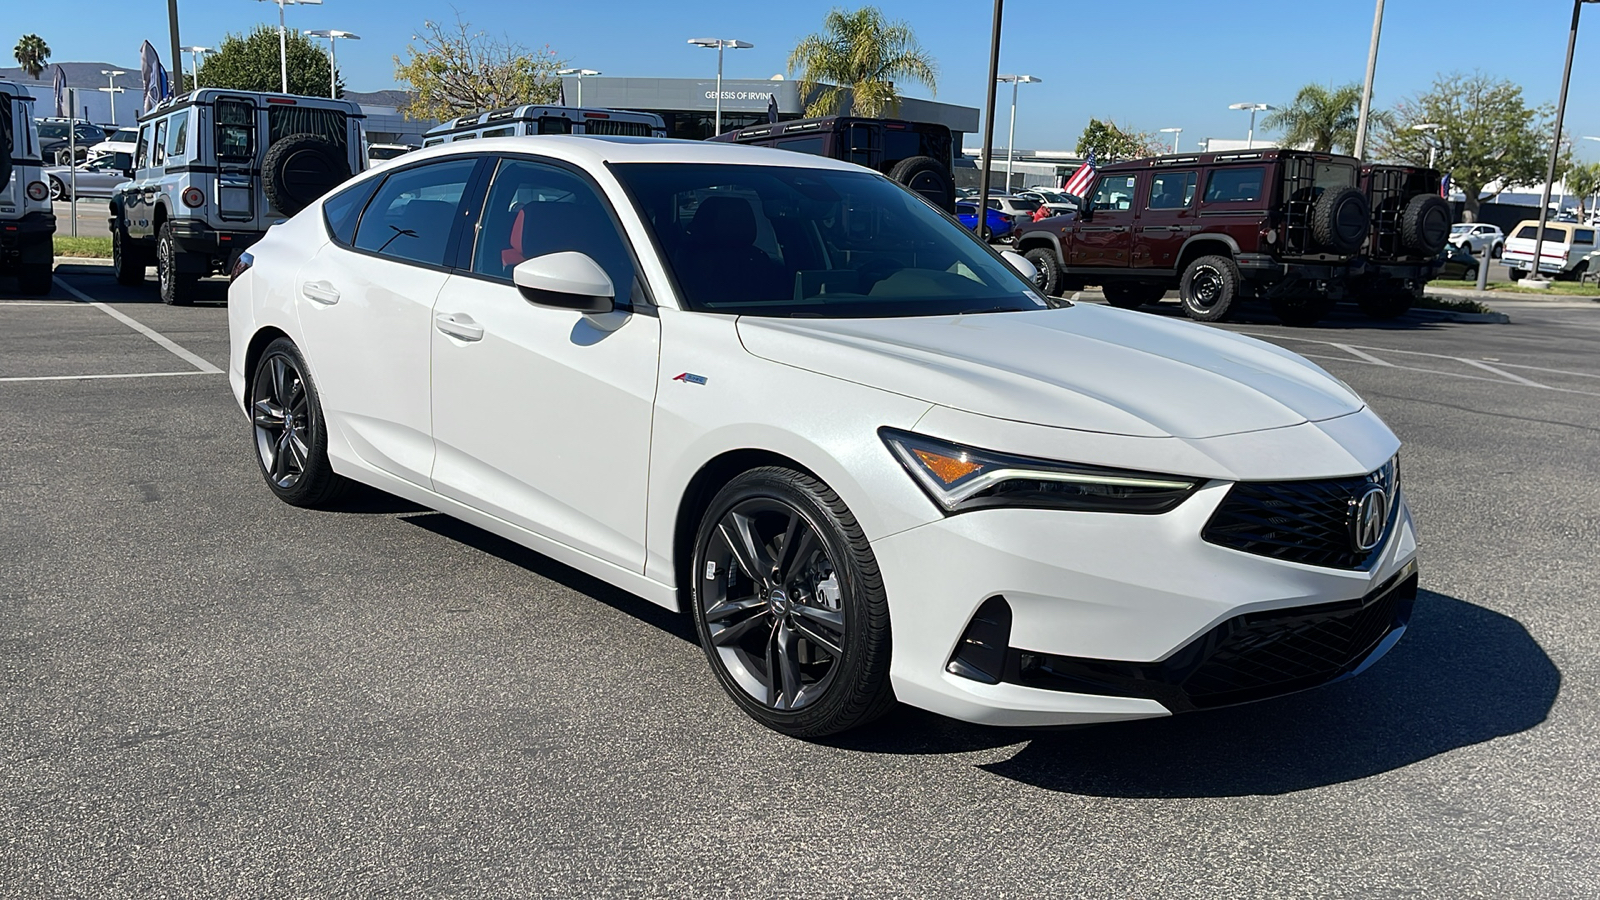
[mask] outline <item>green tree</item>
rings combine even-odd
[[[279,92],[282,86],[279,35],[276,28],[263,25],[244,35],[228,34],[216,53],[207,55],[199,66],[198,83],[204,87],[259,92]],[[304,35],[292,31],[287,34],[287,51],[288,93],[297,95],[326,97],[329,93],[331,62],[326,51]],[[195,84],[195,73],[184,74],[185,91],[192,90]],[[336,94],[343,95],[344,86],[341,77]]]
[[[1092,117],[1077,142],[1076,153],[1080,156],[1087,156],[1092,150],[1098,163],[1102,163],[1160,155],[1166,151],[1162,142],[1157,140],[1157,134],[1138,131],[1120,126],[1109,120],[1103,121]]]
[[[1588,200],[1600,190],[1600,163],[1575,163],[1566,172],[1564,179],[1568,192],[1578,197],[1580,220],[1588,210]]]
[[[38,80],[51,55],[51,51],[45,41],[36,34],[27,34],[19,40],[14,49],[14,57],[23,70],[27,72],[33,79]]]
[[[1300,88],[1291,105],[1270,112],[1261,122],[1263,130],[1283,132],[1279,142],[1282,146],[1307,148],[1316,152],[1353,152],[1359,116],[1361,87],[1354,83],[1336,87],[1312,83]]]
[[[471,113],[524,104],[556,102],[560,95],[560,79],[556,72],[567,64],[548,47],[532,52],[522,45],[469,30],[469,25],[458,16],[452,29],[428,20],[421,35],[413,37],[421,43],[421,48],[408,44],[406,61],[395,55],[396,80],[409,85],[414,97],[403,111],[409,119],[444,120]]]
[[[1415,165],[1427,165],[1430,147],[1437,146],[1436,167],[1448,174],[1465,195],[1465,220],[1475,222],[1480,203],[1513,186],[1541,184],[1545,181],[1553,109],[1527,107],[1520,86],[1476,71],[1469,75],[1457,73],[1437,76],[1432,88],[1398,105],[1388,121],[1380,124],[1374,133],[1376,158]],[[1414,126],[1422,124],[1438,125],[1435,129],[1418,131]],[[1479,199],[1485,188],[1492,188],[1493,194]]]
[[[845,113],[845,91],[850,93],[850,112],[857,116],[876,117],[897,113],[901,97],[894,79],[918,82],[936,94],[937,62],[919,44],[909,24],[888,21],[877,7],[865,6],[850,12],[837,7],[826,15],[822,31],[802,38],[788,57],[788,71],[799,71],[800,93],[808,99],[806,113],[809,117]]]

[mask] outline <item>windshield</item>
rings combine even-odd
[[[637,163],[613,166],[653,236],[687,306],[693,310],[766,316],[867,317],[949,315],[972,312],[1036,310],[1048,305],[1025,280],[964,229],[906,189],[874,173],[770,166]]]
[[[369,159],[386,160],[394,159],[408,152],[412,148],[406,147],[390,147],[374,146],[369,149],[368,153]]]

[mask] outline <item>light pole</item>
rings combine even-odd
[[[213,52],[212,48],[200,46],[179,47],[180,51],[189,53],[191,57],[191,72],[194,82],[194,88],[197,89],[201,86],[198,77],[200,58],[205,54]],[[180,93],[182,85],[178,85]]]
[[[1421,123],[1410,126],[1412,130],[1420,132],[1429,133],[1433,132],[1442,127],[1439,123]],[[1429,139],[1430,147],[1428,163],[1428,168],[1433,169],[1436,161],[1437,143],[1437,139],[1430,134]]]
[[[1582,5],[1600,0],[1574,0],[1565,65],[1554,126],[1554,131],[1546,181],[1544,186],[1533,255],[1531,278],[1527,279],[1539,287],[1547,287],[1550,282],[1541,275],[1539,270],[1545,227],[1548,221],[1550,193],[1558,162],[1562,140],[1563,120]]]
[[[327,38],[330,42],[330,98],[337,98],[336,43],[338,39],[359,40],[361,36],[347,31],[328,29],[322,30],[308,30],[304,32],[307,36]]]
[[[108,87],[96,89],[102,92],[107,92],[110,96],[110,107],[111,125],[116,126],[115,96],[126,91],[122,88],[115,85],[115,78],[127,73],[123,70],[101,70],[101,74],[108,77]]]
[[[1253,149],[1253,134],[1256,112],[1274,109],[1270,105],[1263,103],[1235,103],[1228,107],[1234,110],[1250,110],[1250,124],[1247,139],[1247,149]]]
[[[1179,152],[1179,138],[1183,129],[1180,127],[1172,127],[1159,129],[1160,133],[1170,133],[1173,135],[1172,142],[1172,152],[1175,154]]]
[[[285,6],[290,5],[321,5],[323,0],[259,0],[259,2],[272,2],[279,6],[280,16],[280,58],[281,92],[288,93],[287,70],[287,33],[285,17]]]
[[[1007,178],[1006,185],[1007,190],[1011,190],[1011,179],[1013,174],[1014,138],[1018,85],[1022,83],[1038,83],[1043,80],[1039,77],[1028,75],[1000,75],[996,80],[1001,83],[1011,83],[1013,87],[1013,95],[1011,103],[1010,122],[1008,136],[1008,153],[1006,173]]]
[[[576,106],[582,108],[583,104],[582,97],[582,81],[584,77],[597,76],[604,74],[600,71],[591,69],[573,68],[563,68],[556,73],[561,76],[573,76],[577,79]]]
[[[1369,51],[1369,56],[1359,111],[1357,131],[1352,155],[1359,159],[1363,158],[1371,103],[1384,8],[1384,0],[1376,0],[1375,15]]]
[[[724,49],[746,49],[754,47],[752,43],[731,39],[696,38],[687,40],[689,44],[706,48],[715,48],[718,52],[718,62],[716,86],[714,135],[720,135],[722,126],[721,111],[723,64]]]

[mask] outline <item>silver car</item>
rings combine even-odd
[[[118,152],[91,158],[75,167],[62,165],[46,167],[43,171],[47,177],[51,199],[63,201],[72,199],[75,193],[78,198],[109,198],[116,186],[130,180],[128,173],[133,164],[132,153]]]

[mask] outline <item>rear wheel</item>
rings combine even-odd
[[[294,506],[315,507],[326,506],[346,491],[351,482],[333,472],[327,456],[327,434],[320,398],[303,359],[294,342],[281,337],[267,346],[255,368],[247,397],[259,467],[269,487],[278,498]]]
[[[57,201],[69,199],[65,186],[60,179],[52,175],[49,179],[49,188],[52,201]]]
[[[1515,282],[1519,281],[1527,275],[1526,271],[1512,268],[1514,269],[1508,269],[1508,276],[1510,281]]]
[[[1040,292],[1048,296],[1056,295],[1060,287],[1060,268],[1054,250],[1048,247],[1036,247],[1025,252],[1024,257],[1035,267],[1036,273],[1033,282]]]
[[[1207,255],[1193,260],[1185,270],[1179,285],[1180,301],[1186,314],[1191,318],[1200,321],[1219,321],[1227,315],[1237,295],[1241,278],[1237,266],[1230,257],[1218,255]]]
[[[708,507],[699,527],[691,572],[691,603],[696,629],[716,677],[734,702],[749,715],[776,731],[800,737],[820,737],[863,725],[892,707],[894,698],[889,683],[890,636],[888,606],[876,561],[860,527],[839,496],[811,475],[780,467],[767,467],[740,474],[719,492]]]
[[[1159,301],[1166,293],[1165,286],[1134,282],[1103,284],[1102,290],[1109,304],[1116,307],[1126,309],[1135,309],[1141,306]]]
[[[161,225],[157,244],[156,263],[160,295],[163,302],[170,305],[192,305],[198,290],[199,275],[182,272],[180,268],[182,254],[178,248],[172,222],[166,222]]]

